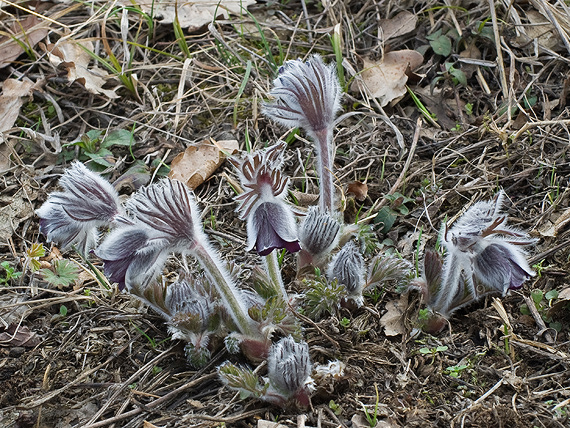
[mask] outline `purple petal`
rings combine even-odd
[[[105,273],[111,282],[117,282],[121,290],[125,288],[131,289],[135,286],[144,286],[153,281],[164,263],[166,257],[164,248],[153,244],[146,229],[135,226],[129,226],[113,231],[94,253],[103,260]]]
[[[493,243],[489,245],[475,258],[474,269],[475,276],[485,285],[504,293],[509,289],[513,289],[520,288],[524,282],[532,276],[524,257],[513,251],[510,245],[506,244]]]
[[[300,250],[300,246],[298,241],[295,221],[292,213],[290,209],[283,201],[277,200],[277,202],[267,202],[260,204],[254,212],[250,214],[248,221],[248,240],[250,243],[250,249],[254,247],[258,253],[263,256],[267,255],[275,249],[285,248],[290,252],[295,252]]]

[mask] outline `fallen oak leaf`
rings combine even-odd
[[[403,318],[407,305],[407,294],[403,294],[400,299],[387,302],[386,307],[387,311],[380,319],[380,325],[384,327],[384,332],[386,336],[395,336],[405,334],[404,318]]]
[[[357,181],[353,181],[355,182],[349,183],[347,189],[347,193],[352,194],[354,194],[356,199],[357,200],[361,202],[365,200],[367,196],[368,188],[367,184]]]
[[[225,159],[227,155],[233,154],[239,150],[239,145],[237,140],[223,140],[210,142],[205,140],[197,146],[190,146],[183,152],[177,155],[171,163],[171,170],[169,174],[169,178],[178,180],[184,183],[192,189],[194,189],[208,179],[221,164]]]
[[[385,106],[392,101],[406,94],[406,83],[408,80],[408,73],[419,67],[423,62],[423,56],[418,52],[414,50],[401,50],[386,53],[380,62],[374,62],[364,59],[363,71],[361,72],[360,79],[355,80],[351,88],[353,91],[366,90],[371,96],[379,99],[381,106]]]

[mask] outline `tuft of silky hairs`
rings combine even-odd
[[[74,161],[69,169],[67,169],[59,181],[62,191],[54,192],[50,194],[47,200],[36,212],[40,219],[40,232],[46,236],[47,240],[58,243],[63,250],[73,247],[84,256],[97,245],[98,228],[107,227],[126,220],[123,216],[123,209],[120,203],[118,194],[114,188],[105,178],[90,170],[82,162]]]

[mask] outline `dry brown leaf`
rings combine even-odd
[[[18,116],[20,109],[24,102],[24,97],[31,95],[34,89],[39,89],[43,82],[34,84],[30,79],[24,78],[23,80],[7,79],[2,83],[2,93],[0,96],[0,172],[4,171],[10,168],[10,160],[11,148],[8,141],[5,141],[2,133],[12,128]]]
[[[25,52],[21,44],[25,45],[29,48],[33,48],[39,41],[46,37],[49,31],[48,26],[44,21],[35,16],[30,15],[25,18],[18,21],[17,25],[14,26],[11,36],[4,36],[0,38],[0,68],[6,67],[18,58],[21,54]]]
[[[226,140],[218,141],[213,144],[205,139],[199,146],[190,146],[183,152],[177,155],[172,162],[169,177],[180,181],[186,184],[192,189],[194,189],[210,177],[213,173],[224,161],[226,156],[224,152],[232,154],[239,150],[239,146],[237,140]]]
[[[195,0],[191,2],[185,2],[169,0],[138,0],[137,5],[146,13],[152,13],[154,17],[164,24],[169,24],[174,23],[177,15],[181,28],[187,28],[189,32],[195,31],[210,23],[216,18],[222,16],[225,20],[232,14],[238,15],[245,14],[244,9],[251,5],[256,3],[256,0]],[[118,2],[126,6],[132,6],[131,0],[122,0]]]
[[[380,318],[380,325],[384,327],[385,336],[397,336],[405,333],[405,329],[403,316],[407,306],[407,294],[403,294],[399,300],[394,300],[387,302],[386,306],[387,312]]]
[[[102,94],[111,99],[120,97],[114,91],[118,88],[112,89],[104,89],[103,87],[107,82],[106,78],[110,75],[106,71],[100,68],[95,65],[90,67],[91,57],[86,50],[93,51],[94,47],[92,42],[87,40],[78,40],[74,41],[68,40],[64,40],[55,44],[41,45],[46,52],[51,63],[55,66],[62,65],[67,68],[68,73],[67,77],[70,82],[80,82],[90,92],[96,94]]]
[[[12,128],[18,116],[20,108],[24,102],[23,97],[31,95],[33,90],[36,89],[34,82],[26,78],[22,79],[24,80],[6,79],[2,84],[2,95],[0,95],[0,133]]]
[[[384,41],[407,34],[415,29],[418,20],[418,16],[408,11],[403,11],[389,19],[381,19],[380,24]]]
[[[570,223],[570,207],[561,214],[553,224],[548,224],[544,227],[539,230],[539,233],[544,237],[556,237],[559,231],[563,229],[567,225]]]
[[[36,347],[41,341],[40,337],[36,333],[31,331],[28,327],[13,323],[8,326],[6,330],[0,333],[0,346],[15,347]]]
[[[381,105],[385,106],[390,102],[406,94],[406,83],[408,80],[407,71],[415,69],[421,65],[423,61],[423,57],[419,52],[412,50],[401,50],[386,53],[380,62],[371,62],[365,59],[363,70],[361,74],[361,80],[355,80],[352,89],[357,90],[362,89],[362,84],[372,97],[378,98]]]
[[[357,181],[353,181],[355,182],[349,183],[347,189],[347,193],[356,195],[355,196],[356,200],[361,201],[361,202],[365,200],[367,196],[368,188],[367,184]]]

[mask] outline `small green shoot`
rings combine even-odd
[[[82,150],[84,160],[90,159],[102,168],[114,167],[115,163],[115,157],[110,149],[113,146],[126,146],[131,150],[134,140],[132,132],[124,129],[115,130],[104,136],[102,130],[92,129],[85,134],[77,141],[63,146],[67,148],[77,146]],[[67,155],[72,156],[73,152]]]
[[[41,266],[39,259],[45,256],[45,250],[42,244],[37,243],[33,243],[30,248],[27,249],[25,254],[24,271],[29,267],[32,272],[35,272],[39,270]]]
[[[12,267],[8,261],[2,261],[0,265],[4,270],[5,272],[4,277],[0,276],[0,285],[8,285],[9,282],[22,276],[22,272],[17,272],[14,267]]]
[[[459,364],[457,365],[448,367],[445,369],[445,373],[454,378],[458,378],[460,377],[462,372],[470,367],[466,364]]]
[[[65,317],[67,315],[68,311],[67,307],[65,305],[61,305],[60,307],[59,314],[61,317]]]
[[[346,89],[345,85],[346,85],[344,73],[344,69],[342,64],[343,60],[342,47],[342,39],[340,23],[335,25],[332,36],[330,36],[331,43],[335,56],[337,72],[341,88]]]
[[[246,66],[244,76],[237,93],[233,111],[233,117],[234,127],[237,127],[237,120],[238,106],[242,95],[244,91],[249,80],[252,68],[252,61],[248,59]],[[245,147],[248,147],[247,143]]]
[[[347,328],[350,324],[350,319],[343,317],[339,322],[339,323],[342,327]]]
[[[375,428],[378,423],[378,415],[379,399],[379,395],[378,390],[376,382],[374,385],[376,396],[376,398],[374,410],[373,414],[370,414],[366,407],[362,403],[364,413],[367,420],[370,426],[370,427]]]
[[[421,113],[429,122],[435,126],[440,126],[438,125],[437,124],[437,117],[436,115],[431,113],[427,108],[421,101],[417,95],[407,86],[407,90],[409,95],[410,95],[416,106]]]
[[[330,400],[329,403],[329,408],[333,411],[335,415],[340,416],[341,412],[342,414],[342,409],[340,405],[335,402],[334,400]]]
[[[448,350],[448,346],[442,345],[439,346],[430,348],[431,347],[423,347],[419,349],[419,353],[425,355],[431,355],[432,357],[430,364],[432,364],[435,360],[436,355],[440,352],[444,352]]]

